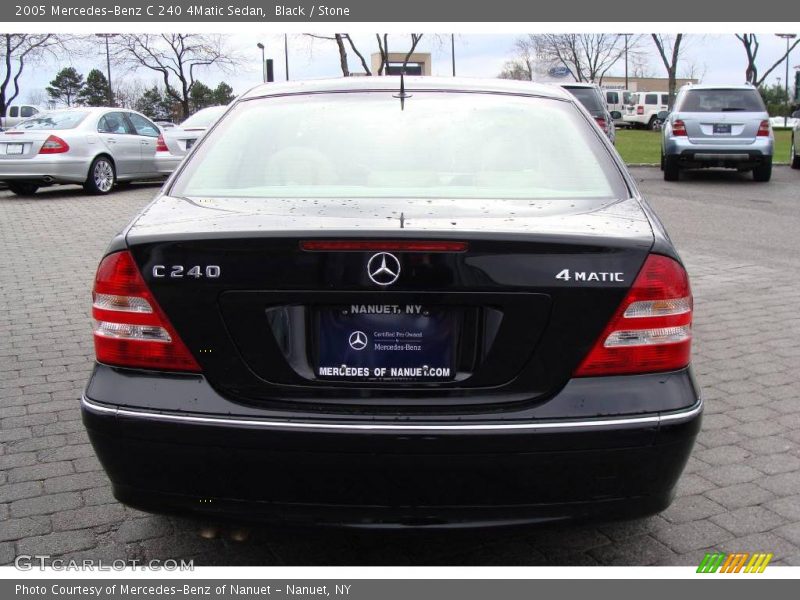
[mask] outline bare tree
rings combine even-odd
[[[48,102],[48,97],[46,91],[42,88],[36,88],[27,91],[26,96],[25,102],[32,105],[39,106],[45,106]]]
[[[706,63],[699,63],[693,60],[688,62],[685,62],[681,72],[681,77],[688,79],[694,79],[701,81],[704,79],[707,73],[708,67]]]
[[[128,77],[115,79],[113,86],[113,95],[117,106],[124,108],[133,109],[136,105],[138,101],[144,93],[146,89],[154,87],[153,85],[145,85],[139,78]]]
[[[759,77],[759,70],[756,63],[760,44],[758,40],[757,34],[751,33],[735,34],[737,38],[742,44],[745,50],[747,59],[747,66],[745,72],[745,81],[759,87],[765,82],[767,77],[784,61],[794,48],[800,44],[800,38],[790,45],[787,51],[782,54],[780,58],[765,70],[763,74]]]
[[[0,61],[2,65],[0,69],[0,116],[5,116],[7,109],[19,95],[21,90],[19,81],[27,64],[34,64],[59,47],[63,47],[66,37],[53,34],[7,34],[0,34],[0,53]]]
[[[631,54],[629,52],[630,77],[639,78],[650,78],[655,76],[655,72],[653,67],[650,62],[650,57],[646,54],[640,52]]]
[[[364,54],[358,47],[350,34],[344,33],[338,33],[333,35],[305,34],[309,39],[318,40],[334,41],[338,49],[340,66],[343,77],[352,76],[348,61],[348,47],[357,57],[366,76],[377,75],[385,75],[389,61],[389,34],[375,34],[380,59],[376,73],[371,69]],[[420,33],[416,34],[410,34],[411,43],[404,56],[403,67],[404,69],[424,35]]]
[[[684,34],[678,33],[673,36],[661,34],[651,34],[660,56],[668,75],[669,107],[671,110],[674,100],[676,85],[676,79],[677,67],[681,57],[681,44],[684,38]]]
[[[166,95],[180,106],[181,117],[190,115],[190,92],[196,81],[200,70],[214,66],[225,72],[229,72],[240,63],[238,56],[225,48],[223,36],[216,35],[169,33],[160,34],[121,34],[111,40],[115,61],[133,68],[144,67],[160,74]]]
[[[511,60],[507,61],[498,77],[502,79],[508,79],[529,81],[533,81],[536,63],[534,46],[530,35],[516,39],[513,48],[515,55]]]
[[[621,34],[529,34],[528,39],[536,58],[552,66],[566,66],[576,81],[602,83],[603,78],[612,67],[617,63],[624,53],[625,49]]]

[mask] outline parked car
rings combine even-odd
[[[796,110],[792,115],[795,120],[795,124],[792,131],[792,137],[790,157],[790,164],[793,169],[800,169],[800,110]]]
[[[117,108],[71,108],[41,113],[0,134],[0,181],[4,181],[14,193],[22,195],[34,194],[41,186],[70,183],[81,184],[88,193],[108,194],[117,182],[139,179],[151,179],[164,177],[157,169],[155,162],[156,141],[160,132],[158,126],[138,112]]]
[[[172,173],[189,150],[204,134],[226,110],[228,106],[214,106],[202,109],[188,118],[178,127],[174,127],[164,131],[158,138],[156,149],[156,161],[159,172],[166,174]]]
[[[662,224],[645,203],[624,163],[573,96],[558,87],[511,81],[392,76],[266,84],[241,95],[202,140],[149,206],[112,240],[96,273],[92,307],[96,362],[82,399],[82,418],[117,499],[138,509],[313,526],[408,527],[518,524],[579,517],[631,517],[660,511],[669,504],[700,427],[702,404],[690,367],[692,300],[687,274]]]
[[[615,124],[614,126],[615,119],[622,116],[618,112],[613,114],[608,110],[603,92],[598,85],[591,83],[570,82],[568,83],[556,84],[573,94],[592,116],[600,128],[606,135],[612,143],[615,143],[616,135]]]
[[[604,92],[606,104],[609,113],[619,112],[619,117],[614,119],[615,127],[629,127],[622,117],[626,110],[626,106],[631,104],[633,95],[631,91],[627,90],[614,90],[606,89]]]
[[[631,103],[627,106],[623,116],[623,121],[632,127],[641,128],[655,129],[656,120],[659,112],[669,109],[669,94],[661,92],[634,92],[631,97]]]
[[[164,130],[176,127],[176,124],[170,121],[163,120],[154,121],[162,130]]]
[[[673,111],[667,116],[662,129],[662,165],[665,181],[678,181],[681,170],[712,167],[733,168],[743,172],[752,170],[754,181],[767,182],[771,177],[774,143],[774,138],[766,107],[757,89],[750,85],[719,85],[705,84],[685,86],[678,93]]]
[[[0,116],[0,130],[8,129],[14,127],[22,121],[35,116],[40,113],[42,109],[33,105],[14,105],[7,108],[5,116]]]

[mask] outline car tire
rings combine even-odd
[[[652,116],[649,121],[647,125],[647,129],[653,131],[657,130],[657,118],[656,116]]]
[[[793,138],[791,150],[790,159],[791,168],[796,169],[800,169],[800,157],[797,153],[797,149]]]
[[[95,158],[91,165],[86,181],[83,186],[86,192],[91,194],[100,195],[108,194],[113,190],[116,180],[115,166],[111,158],[105,155],[102,155]]]
[[[661,171],[664,171],[665,169],[665,158],[662,150],[660,157],[660,167]]]
[[[10,191],[19,196],[33,196],[39,188],[39,185],[34,182],[26,181],[8,181],[7,185]]]
[[[679,181],[680,177],[680,169],[677,156],[664,156],[664,181]]]
[[[771,179],[772,169],[772,160],[773,159],[769,158],[759,165],[753,169],[753,177],[754,181],[759,182],[767,182]]]

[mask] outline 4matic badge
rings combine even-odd
[[[624,272],[599,272],[575,271],[568,269],[563,269],[555,275],[555,279],[563,281],[590,282],[624,282]]]

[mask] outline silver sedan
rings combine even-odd
[[[790,164],[793,169],[800,169],[800,110],[796,110],[791,116],[797,120],[792,131],[790,159]]]
[[[116,108],[87,108],[56,110],[42,113],[0,134],[0,180],[6,183],[11,191],[20,195],[31,195],[42,186],[67,183],[81,184],[88,193],[105,194],[112,190],[116,182],[162,178],[155,161],[156,143],[161,131],[151,120],[134,111]]]
[[[158,141],[156,156],[156,162],[159,172],[167,175],[172,173],[191,148],[221,116],[227,110],[228,106],[213,106],[202,109],[184,121],[180,126],[170,128],[164,131]]]

